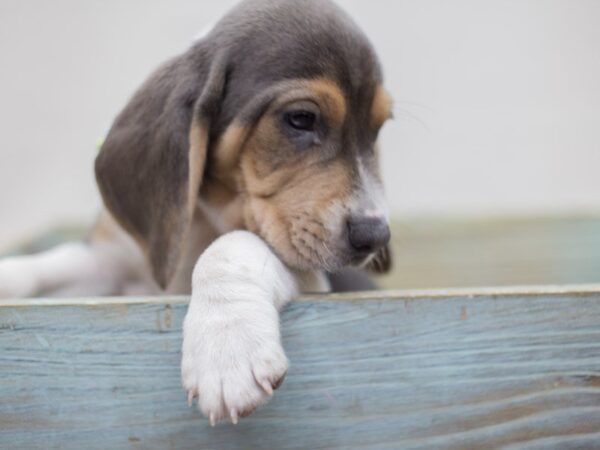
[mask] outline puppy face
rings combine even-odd
[[[353,102],[336,81],[326,77],[310,79],[285,80],[278,90],[284,91],[271,100],[254,123],[234,122],[224,134],[217,151],[222,152],[221,161],[230,160],[222,166],[220,172],[234,178],[236,187],[243,197],[245,223],[247,228],[263,237],[288,265],[300,269],[322,269],[334,271],[344,266],[365,263],[390,240],[386,208],[378,168],[377,134],[390,113],[391,101],[381,85],[361,86],[365,93]],[[238,151],[240,156],[232,159],[232,153]]]

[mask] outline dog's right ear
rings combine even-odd
[[[204,66],[189,54],[185,54],[164,65],[141,87],[115,121],[96,160],[95,168],[97,181],[105,204],[115,218],[138,242],[147,255],[156,280],[161,287],[165,288],[173,276],[179,262],[182,245],[189,230],[205,166],[211,126],[219,112],[226,81],[226,65],[224,56],[213,57],[211,63]]]

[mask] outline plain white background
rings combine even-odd
[[[395,121],[386,126],[382,138],[383,168],[389,199],[395,215],[482,215],[564,213],[600,210],[600,0],[339,0],[369,35],[382,58],[388,88],[396,100]],[[0,249],[55,224],[90,221],[101,204],[94,183],[92,167],[97,143],[135,88],[163,60],[185,48],[202,28],[218,19],[235,1],[147,0],[108,1],[92,0],[0,0],[0,121],[2,149],[0,153]]]

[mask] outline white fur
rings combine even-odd
[[[122,231],[110,241],[89,242],[73,242],[60,245],[50,250],[37,254],[0,259],[0,298],[20,298],[36,296],[66,297],[100,295],[145,295],[158,293],[158,289],[149,272],[143,254],[131,238]]]
[[[192,297],[183,327],[182,368],[182,382],[189,399],[198,396],[199,409],[214,423],[227,415],[235,424],[238,416],[249,413],[268,399],[274,386],[286,373],[289,364],[281,344],[278,312],[290,299],[304,290],[326,289],[323,276],[313,275],[299,276],[286,267],[274,254],[264,241],[250,232],[235,231],[222,236],[211,244],[199,258],[192,277]]]
[[[0,299],[17,298],[22,298],[32,296],[37,292],[39,283],[36,275],[32,275],[33,270],[28,270],[29,261],[29,257],[15,257],[0,260]]]
[[[362,211],[362,216],[377,218],[388,221],[389,217],[389,211],[381,182],[365,169],[362,159],[358,159],[358,170],[360,182],[360,190],[355,195],[357,204],[352,206]]]

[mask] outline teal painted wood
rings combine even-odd
[[[188,408],[179,382],[180,328],[186,307],[185,299],[78,301],[48,304],[41,301],[4,303],[0,308],[0,443],[2,449],[296,449],[482,449],[486,448],[535,449],[600,449],[600,292],[589,291],[582,293],[525,294],[511,293],[425,295],[418,299],[403,293],[370,294],[391,297],[351,300],[344,296],[295,302],[284,312],[282,329],[291,367],[285,382],[270,403],[235,427],[226,423],[211,429],[197,411]]]

